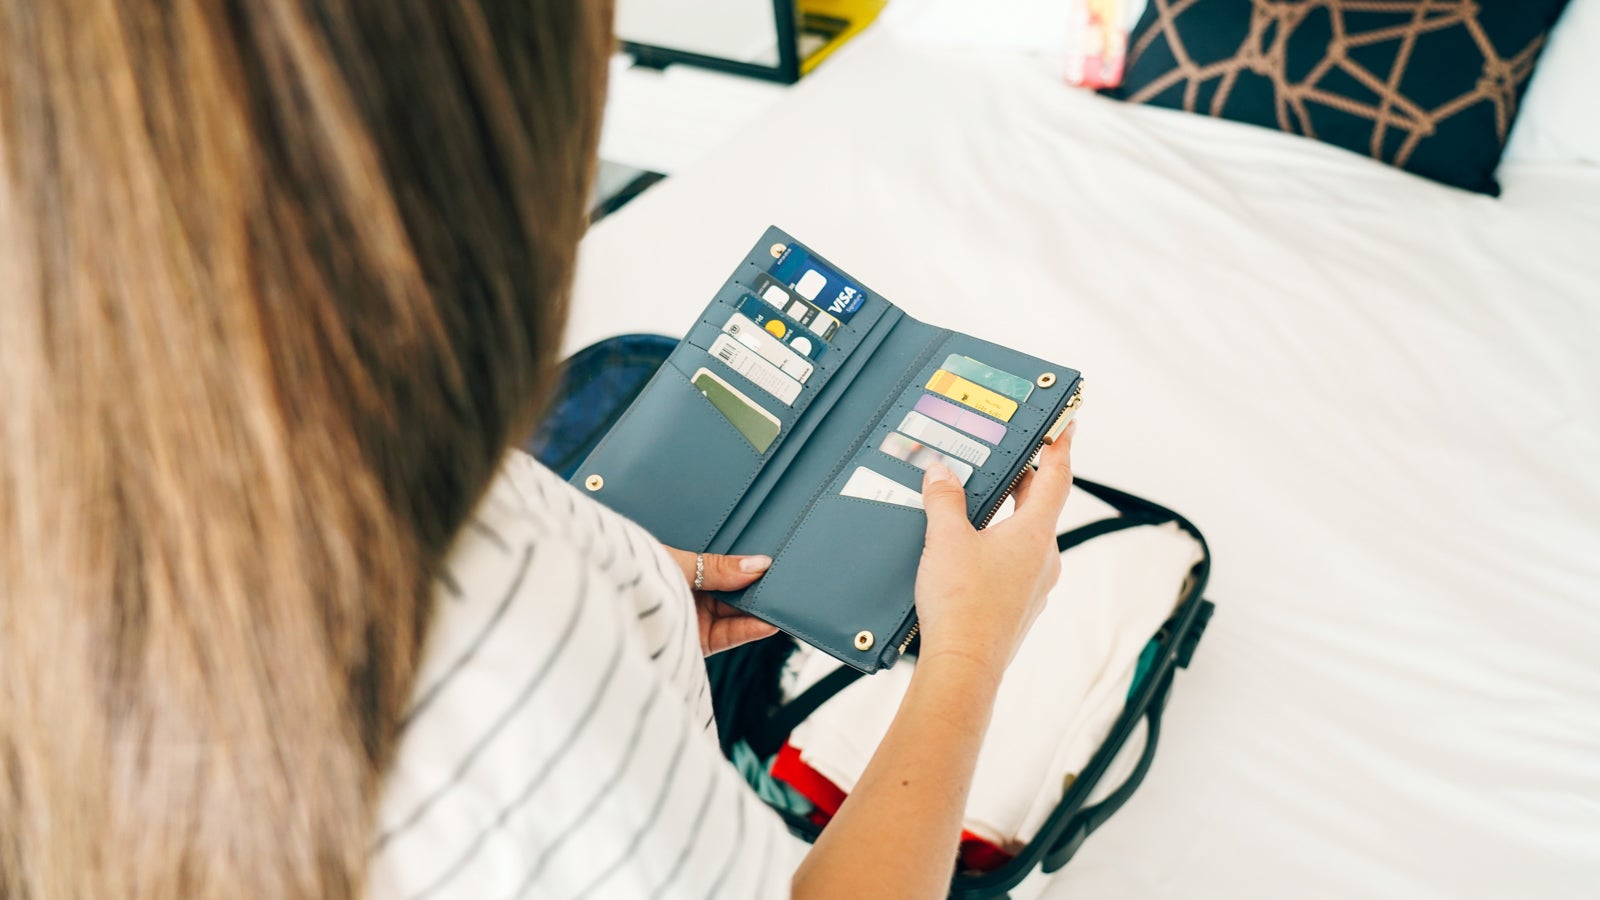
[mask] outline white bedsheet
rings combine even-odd
[[[681,333],[766,224],[779,224],[915,315],[1082,368],[1089,382],[1075,456],[1079,472],[1181,509],[1209,535],[1216,559],[1210,595],[1220,607],[1191,669],[1179,676],[1155,765],[1139,794],[1044,888],[1052,898],[1579,898],[1600,892],[1600,170],[1549,166],[1507,167],[1498,201],[1434,185],[1337,149],[1251,127],[1115,103],[1062,87],[1048,66],[1002,55],[912,48],[882,28],[855,42],[723,152],[655,188],[596,228],[584,242],[568,348],[628,330]]]

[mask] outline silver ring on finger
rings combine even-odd
[[[698,591],[703,590],[703,586],[705,571],[705,559],[703,553],[697,553],[696,558],[695,575],[693,583],[693,590]]]

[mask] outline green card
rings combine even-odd
[[[765,452],[771,445],[781,430],[781,421],[708,369],[702,367],[694,375],[692,383],[752,445],[759,452]]]

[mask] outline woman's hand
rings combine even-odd
[[[961,483],[944,467],[935,465],[925,474],[923,494],[928,523],[925,545],[916,580],[916,602],[922,633],[921,661],[945,656],[967,657],[997,681],[1044,605],[1046,594],[1059,578],[1061,565],[1055,541],[1056,525],[1071,486],[1070,445],[1077,426],[1074,421],[1057,442],[1041,450],[1037,472],[1027,471],[1015,491],[1016,511],[1011,517],[980,532],[966,518],[966,498]]]
[[[795,898],[855,896],[864,883],[895,885],[895,897],[944,897],[949,889],[950,861],[956,858],[963,816],[977,759],[992,713],[1000,678],[1061,571],[1054,530],[1071,484],[1069,427],[1065,439],[1042,451],[1038,471],[1019,482],[1016,513],[981,533],[968,524],[963,488],[948,471],[930,470],[923,483],[928,532],[916,582],[916,600],[923,636],[919,659],[891,727],[856,786],[824,830],[793,880]]]
[[[760,577],[772,563],[767,556],[728,556],[704,553],[704,576],[701,590],[695,590],[696,553],[668,547],[668,551],[677,563],[694,595],[699,623],[699,633],[703,654],[709,656],[776,633],[777,628],[715,599],[708,592],[712,590],[729,591],[747,587]]]

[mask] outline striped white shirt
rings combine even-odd
[[[373,898],[508,900],[515,898],[785,898],[792,873],[805,850],[719,754],[692,598],[681,574],[662,546],[642,529],[593,501],[521,452],[514,452],[449,558],[416,694],[379,810],[370,892]]]

